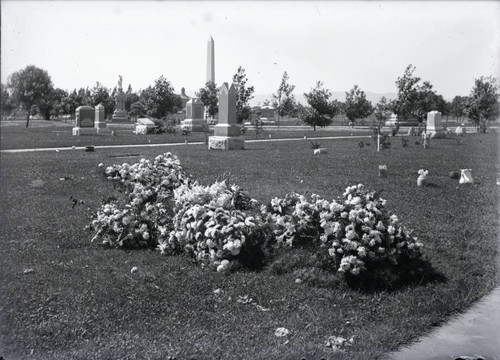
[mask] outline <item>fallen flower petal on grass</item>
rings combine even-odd
[[[352,346],[354,341],[354,337],[352,337],[348,340],[342,337],[332,336],[329,336],[325,345],[328,347],[332,348],[332,350],[341,352],[345,350],[345,347],[350,346]]]
[[[287,329],[283,327],[282,327],[275,329],[274,335],[278,337],[284,337],[289,335],[290,331]]]
[[[248,295],[243,295],[245,296],[239,296],[237,302],[238,303],[246,304],[254,302],[253,301],[253,299],[249,298]]]

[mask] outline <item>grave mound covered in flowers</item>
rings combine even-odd
[[[226,180],[203,186],[186,174],[177,157],[169,152],[156,157],[153,161],[142,159],[139,163],[107,166],[100,164],[108,179],[115,182],[122,190],[125,197],[104,203],[94,215],[90,226],[95,232],[93,240],[108,246],[126,248],[150,247],[158,249],[161,253],[171,255],[187,252],[203,265],[212,267],[218,271],[224,271],[234,266],[260,267],[272,260],[273,255],[285,248],[308,248],[327,259],[331,272],[345,275],[348,280],[378,271],[397,271],[402,266],[419,266],[424,259],[421,243],[401,223],[396,215],[388,212],[385,207],[386,201],[376,193],[366,190],[362,184],[347,187],[342,197],[337,200],[326,200],[317,195],[306,196],[291,192],[282,198],[274,198],[267,204],[262,204],[252,198],[242,189]]]

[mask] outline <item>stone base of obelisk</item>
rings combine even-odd
[[[431,134],[431,138],[446,138],[446,134],[443,128],[429,128],[429,126],[426,130],[427,134]]]
[[[128,130],[135,131],[135,122],[131,121],[128,116],[127,112],[123,110],[115,110],[109,123],[107,123],[107,128],[112,131],[117,130]]]
[[[73,128],[72,129],[72,134],[73,136],[90,135],[97,135],[98,133],[98,129],[93,127],[75,127]]]
[[[112,131],[108,129],[106,125],[107,125],[106,122],[100,121],[96,121],[94,125],[94,127],[97,131],[97,134],[100,135],[109,135],[111,132]]]
[[[129,121],[128,113],[124,110],[115,110],[113,114],[111,119],[111,123],[131,123],[130,119]]]
[[[98,136],[99,135],[109,135],[111,134],[111,130],[106,127],[102,128],[96,128]]]
[[[239,126],[235,124],[226,124],[222,123],[224,124],[219,124],[215,125],[214,130],[214,136],[227,137],[239,137],[241,134],[241,130]]]
[[[236,137],[222,136],[209,136],[208,149],[211,150],[238,150],[245,149],[245,140],[243,136]]]
[[[181,122],[182,125],[186,125],[191,127],[191,131],[194,132],[204,132],[206,128],[206,120],[202,119],[186,119]]]

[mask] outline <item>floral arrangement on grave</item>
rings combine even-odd
[[[417,179],[417,185],[420,186],[425,186],[427,182],[427,180],[428,170],[420,169],[418,172],[419,177]]]
[[[192,130],[192,126],[187,124],[182,124],[180,127],[180,128],[182,135],[186,137],[190,134]]]
[[[341,274],[356,276],[388,263],[395,266],[410,259],[417,259],[422,257],[422,244],[400,222],[397,216],[388,212],[385,208],[386,201],[380,197],[378,193],[366,191],[361,183],[346,188],[341,201],[325,200],[314,194],[309,197],[294,193],[289,193],[283,198],[272,198],[270,205],[261,208],[262,213],[261,218],[270,224],[274,231],[278,247],[316,246],[318,253],[323,252],[333,261],[334,269]]]
[[[93,241],[98,241],[107,246],[126,248],[149,247],[169,255],[188,253],[201,264],[223,272],[238,264],[245,266],[261,266],[271,252],[290,247],[307,247],[314,250],[331,270],[349,277],[370,273],[379,268],[394,267],[422,257],[422,244],[399,221],[398,217],[385,209],[385,200],[376,192],[369,192],[360,184],[348,187],[340,199],[328,201],[316,195],[307,196],[294,193],[286,194],[284,198],[273,197],[268,205],[262,205],[237,185],[229,183],[229,179],[204,186],[193,180],[184,171],[178,158],[169,152],[151,160],[141,159],[139,163],[107,166],[99,165],[108,179],[116,183],[125,195],[123,199],[115,199],[103,204],[94,216],[90,228],[95,231]]]

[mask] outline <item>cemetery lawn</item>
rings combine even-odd
[[[89,222],[87,209],[96,210],[104,198],[121,195],[101,173],[96,165],[138,161],[142,157],[152,158],[164,150],[159,148],[109,149],[86,152],[82,150],[12,154],[1,153],[0,306],[0,356],[8,359],[167,359],[171,356],[180,359],[374,359],[430,331],[453,315],[463,311],[498,284],[498,222],[499,187],[496,183],[499,172],[498,139],[495,134],[470,134],[460,144],[454,139],[433,140],[428,150],[414,144],[416,138],[410,138],[409,147],[403,148],[395,141],[396,148],[377,153],[373,145],[359,148],[357,139],[318,140],[329,152],[323,156],[313,155],[308,141],[247,144],[247,150],[227,152],[207,151],[205,144],[165,148],[178,156],[184,169],[203,184],[210,184],[227,171],[233,175],[232,179],[262,203],[291,191],[316,193],[327,199],[339,198],[346,186],[362,183],[369,189],[381,191],[389,209],[424,243],[426,255],[436,271],[445,277],[444,281],[410,286],[392,291],[364,292],[354,290],[325,273],[311,272],[307,250],[291,250],[259,271],[240,270],[226,275],[202,268],[185,256],[163,256],[158,251],[105,249],[89,241],[93,234],[84,228]],[[345,353],[335,352],[324,345],[330,335],[354,340]],[[448,172],[470,167],[476,185],[460,185]],[[429,187],[416,187],[418,169],[429,169]],[[288,337],[276,337],[274,333],[279,326],[291,330]],[[377,177],[379,164],[387,164],[388,178]],[[73,208],[73,198],[79,201]]]
[[[116,136],[72,136],[72,126],[70,122],[37,120],[30,120],[30,127],[26,129],[23,122],[15,121],[16,122],[2,121],[0,131],[0,143],[1,149],[18,149],[29,148],[76,147],[88,146],[138,144],[184,143],[186,138],[178,130],[175,134],[141,135],[136,135],[130,130],[116,130]],[[303,138],[304,134],[311,137],[352,136],[366,136],[371,134],[368,128],[360,128],[352,129],[345,127],[333,130],[327,130],[319,128],[314,132],[310,126],[302,129],[289,130],[286,128],[268,127],[256,136],[253,128],[247,129],[246,139],[268,139],[270,134],[272,138]],[[189,134],[187,138],[189,143],[205,141],[205,134],[197,132]],[[213,127],[208,134],[213,136]]]

